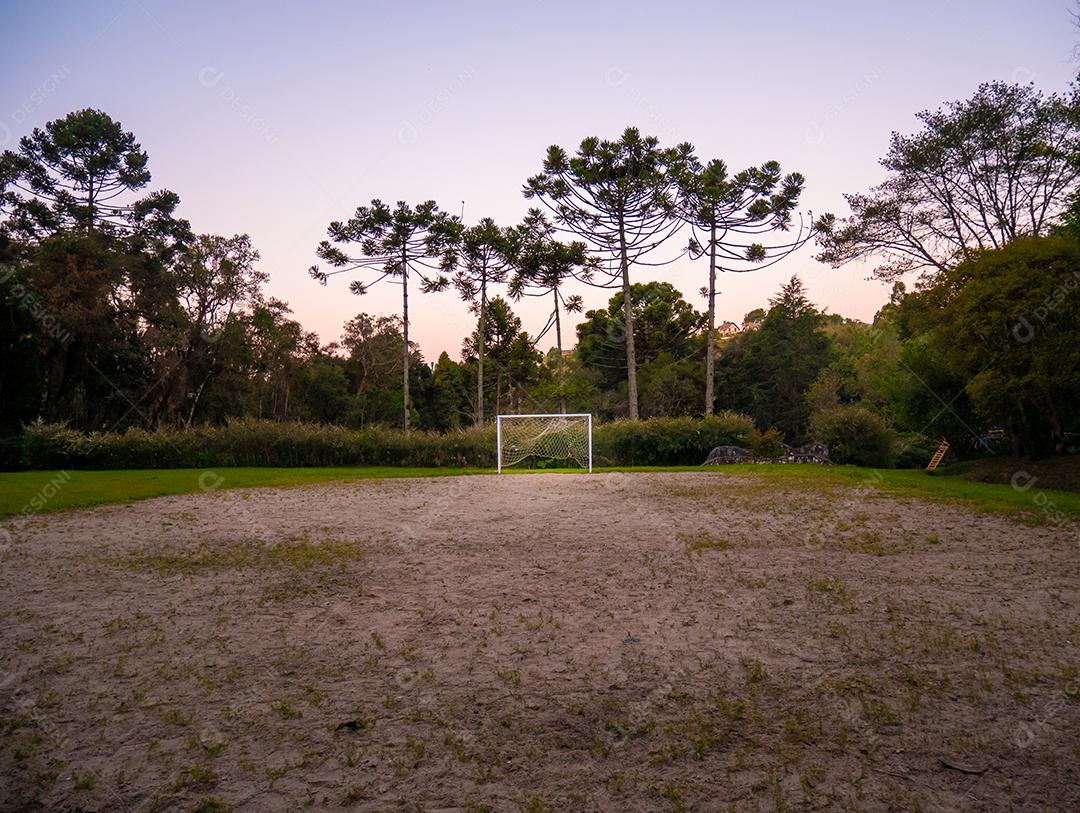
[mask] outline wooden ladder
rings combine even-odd
[[[927,471],[934,471],[941,463],[945,456],[948,452],[950,447],[948,441],[944,438],[942,438],[938,447],[932,457],[926,468]]]

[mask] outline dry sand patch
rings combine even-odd
[[[1078,555],[1075,542],[1059,531],[955,507],[834,489],[819,493],[711,471],[702,473],[493,476],[390,480],[180,496],[42,517],[20,529],[0,564],[3,666],[0,796],[4,808],[88,810],[299,809],[514,811],[795,810],[1080,810]]]

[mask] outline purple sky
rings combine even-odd
[[[290,303],[299,321],[326,341],[338,339],[344,322],[359,312],[398,313],[401,289],[383,284],[364,297],[350,295],[341,277],[324,289],[306,276],[327,225],[377,196],[386,201],[434,199],[470,224],[486,215],[509,226],[529,207],[519,191],[552,142],[573,149],[586,134],[614,138],[630,123],[668,143],[691,141],[703,159],[721,157],[734,169],[772,159],[807,176],[806,209],[846,213],[841,193],[862,191],[882,178],[879,166],[891,130],[911,131],[916,111],[970,95],[981,80],[1032,81],[1046,91],[1062,91],[1078,70],[1071,51],[1077,36],[1067,0],[886,2],[748,3],[744,2],[298,3],[286,11],[267,3],[172,3],[142,0],[91,3],[0,0],[0,27],[5,34],[0,65],[0,149],[49,120],[86,106],[102,108],[134,132],[150,155],[154,188],[167,187],[181,195],[181,212],[199,232],[250,233],[271,276],[269,292]],[[798,272],[815,302],[831,311],[868,320],[887,298],[887,287],[866,280],[869,268],[829,269],[813,260],[811,247],[770,270],[721,279],[718,317],[737,321]],[[453,292],[412,297],[413,335],[430,361],[445,349],[456,359],[471,318]],[[636,280],[669,279],[699,309],[705,267],[687,260],[665,268],[640,270]],[[547,317],[547,302],[514,305],[529,331],[538,332]],[[609,292],[582,289],[587,307],[601,306]]]

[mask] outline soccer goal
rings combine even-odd
[[[545,414],[497,415],[497,456],[499,473],[506,467],[515,465],[530,458],[573,461],[579,466],[592,472],[592,415],[587,413],[574,414]]]

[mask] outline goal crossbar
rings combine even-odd
[[[505,465],[510,466],[529,457],[573,460],[592,473],[592,413],[536,413],[500,415],[496,416],[497,470],[501,474],[505,459],[509,458]]]

